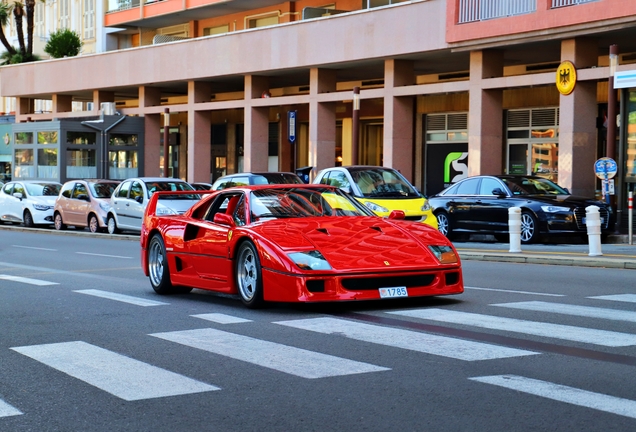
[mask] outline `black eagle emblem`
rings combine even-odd
[[[570,79],[570,69],[563,69],[560,73],[559,77],[561,85],[566,85],[569,83]]]

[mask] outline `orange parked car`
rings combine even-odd
[[[73,226],[77,229],[82,229],[87,226],[92,233],[105,231],[107,226],[107,216],[110,205],[110,198],[113,192],[120,182],[115,180],[107,180],[92,179],[88,180],[70,180],[63,185],[54,207],[54,225],[57,230],[63,230],[68,225]]]

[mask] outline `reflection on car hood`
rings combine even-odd
[[[254,231],[260,231],[262,235],[277,244],[282,248],[290,251],[318,249],[335,270],[353,272],[371,269],[386,271],[409,268],[420,271],[423,266],[435,266],[440,264],[428,249],[427,245],[446,245],[448,241],[435,230],[424,225],[406,221],[390,221],[375,217],[330,217],[328,218],[309,218],[273,220],[254,227]]]

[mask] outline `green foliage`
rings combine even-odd
[[[11,53],[7,51],[3,52],[0,56],[0,65],[4,65],[24,63],[41,60],[39,56],[34,54],[31,55],[27,54],[22,54],[17,48],[13,48],[15,49],[15,53]]]
[[[44,49],[45,52],[54,58],[70,57],[78,55],[83,44],[78,34],[74,31],[67,28],[63,28],[51,33],[48,41]]]

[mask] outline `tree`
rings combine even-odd
[[[15,1],[11,4],[2,2],[0,5],[0,41],[7,51],[0,55],[3,64],[28,62],[38,60],[38,56],[33,54],[33,46],[34,16],[36,0],[25,0],[25,4],[19,1]],[[17,48],[10,45],[4,33],[4,28],[9,22],[12,13],[15,23],[19,47]],[[25,16],[27,23],[27,40],[25,44],[24,29],[24,20]]]
[[[44,51],[52,57],[55,58],[69,57],[78,55],[83,44],[78,33],[67,28],[62,28],[50,34],[49,39],[44,49]]]

